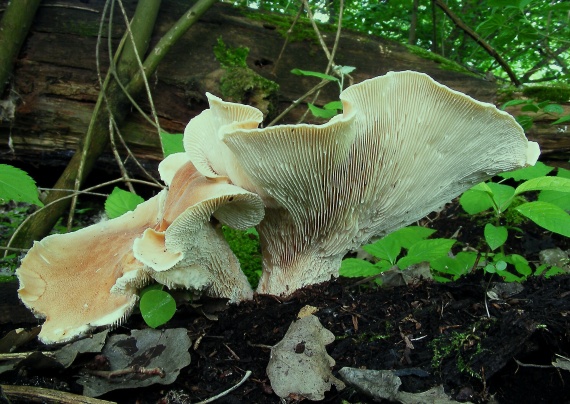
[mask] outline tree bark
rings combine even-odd
[[[27,35],[41,0],[19,0],[9,2],[4,12],[0,25],[0,97],[4,92],[5,86],[9,79],[12,72],[14,63]]]

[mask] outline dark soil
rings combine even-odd
[[[253,374],[239,388],[215,402],[222,403],[280,403],[279,398],[272,391],[266,373],[270,346],[280,341],[301,308],[308,304],[318,308],[317,317],[338,338],[326,348],[336,362],[333,373],[344,367],[397,370],[402,380],[401,391],[420,392],[441,384],[450,396],[458,401],[513,403],[570,403],[570,372],[551,366],[557,355],[570,358],[570,274],[549,278],[529,277],[520,293],[493,301],[485,299],[487,289],[494,287],[494,280],[478,271],[455,282],[443,284],[427,281],[390,289],[379,289],[368,284],[354,286],[355,279],[342,279],[304,289],[286,301],[266,296],[257,296],[253,301],[214,312],[219,302],[204,300],[199,306],[183,303],[167,327],[185,327],[194,343],[191,353],[192,363],[184,369],[174,384],[110,392],[99,398],[124,403],[186,403],[204,400],[229,388],[239,382],[248,369]],[[0,375],[0,383],[48,387],[81,394],[81,387],[75,381],[77,376],[95,356],[84,354],[70,369],[41,371],[24,368]],[[437,237],[450,237],[462,226],[458,234],[458,248],[478,245],[483,230],[465,223],[452,204],[431,226],[438,227]],[[525,225],[522,237],[509,239],[508,249],[535,261],[539,249],[554,245],[567,249],[567,240],[554,238],[531,225]],[[0,304],[3,334],[17,327],[36,325],[24,311],[5,309],[16,300],[14,285]],[[334,389],[326,394],[324,403],[371,402],[370,398],[349,387],[339,392]],[[146,327],[139,314],[113,332],[126,333],[130,330]],[[35,342],[21,350],[46,350]]]

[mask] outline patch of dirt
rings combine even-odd
[[[570,274],[551,278],[529,277],[519,293],[492,301],[486,298],[486,291],[495,286],[494,280],[478,271],[455,282],[443,284],[427,281],[391,289],[379,289],[370,285],[354,286],[355,280],[341,279],[304,289],[286,301],[266,296],[256,296],[253,301],[216,312],[219,302],[204,299],[200,305],[182,304],[168,328],[185,327],[193,342],[191,365],[184,368],[174,384],[110,392],[99,398],[122,403],[186,403],[204,400],[229,388],[239,382],[247,370],[253,373],[245,383],[216,402],[221,403],[280,403],[279,399],[272,391],[265,371],[270,353],[268,347],[280,341],[301,308],[308,304],[320,309],[315,315],[338,338],[326,348],[336,362],[333,372],[336,377],[341,367],[397,370],[402,382],[401,390],[412,392],[424,391],[441,384],[448,394],[459,401],[513,403],[562,403],[570,401],[570,372],[551,366],[557,355],[570,358]],[[0,375],[0,384],[34,385],[81,393],[81,387],[74,380],[94,358],[94,354],[84,354],[68,370],[32,370],[25,367]],[[457,232],[459,249],[469,245],[476,246],[482,235],[482,229],[469,224],[453,205],[429,225],[438,228],[437,237],[449,237]],[[521,236],[509,238],[509,252],[516,252],[536,261],[538,250],[549,244],[568,249],[568,239],[554,237],[527,223]],[[15,304],[15,284],[3,292],[6,301],[0,302],[2,318],[1,335],[16,327],[36,325],[20,311],[11,316],[6,305]],[[339,392],[334,389],[326,394],[325,403],[370,402],[370,398],[349,387]],[[139,314],[113,332],[123,333],[146,327]],[[47,349],[34,342],[20,349],[30,351]]]

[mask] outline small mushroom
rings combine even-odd
[[[252,298],[253,292],[245,276],[241,270],[238,261],[220,232],[210,222],[211,215],[222,223],[239,230],[244,230],[259,223],[263,217],[263,203],[258,196],[229,183],[226,177],[207,178],[200,174],[189,161],[186,154],[180,153],[166,157],[159,167],[162,178],[169,186],[162,221],[156,228],[149,228],[133,243],[134,257],[145,264],[150,275],[158,281],[170,287],[181,287],[197,290],[207,289],[208,296],[228,298],[232,303]],[[168,175],[177,164],[183,164],[175,172],[173,176]]]
[[[46,318],[39,335],[40,340],[45,343],[65,342],[75,337],[82,335],[97,326],[110,326],[118,324],[128,316],[137,300],[137,290],[151,278],[143,271],[144,264],[136,260],[132,253],[132,242],[147,228],[156,226],[160,218],[161,206],[164,200],[165,190],[158,195],[139,205],[134,211],[126,213],[118,218],[100,223],[71,233],[51,235],[35,243],[23,260],[20,267],[16,272],[20,282],[19,295],[23,303],[40,317]]]
[[[185,131],[184,146],[198,171],[207,177],[227,176],[233,184],[260,195],[266,207],[265,217],[258,227],[263,250],[264,270],[257,292],[278,295],[289,295],[302,286],[326,281],[337,275],[343,255],[367,242],[372,236],[381,236],[413,222],[445,204],[475,184],[497,173],[535,164],[539,154],[538,144],[527,140],[522,129],[511,116],[489,104],[480,102],[436,82],[425,74],[407,71],[390,73],[349,87],[341,95],[344,111],[324,125],[284,125],[261,129],[252,127],[261,121],[261,113],[255,114],[250,107],[225,102],[209,94],[210,108],[191,121]]]

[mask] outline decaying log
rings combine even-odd
[[[5,94],[2,106],[3,120],[0,124],[0,159],[5,162],[27,162],[41,167],[66,165],[80,138],[86,131],[99,90],[95,57],[96,37],[103,0],[89,1],[89,10],[66,7],[48,7],[49,2],[43,2],[16,66],[11,91]],[[280,85],[278,110],[282,110],[316,83],[318,79],[295,76],[289,72],[294,68],[317,71],[323,71],[327,63],[319,44],[308,35],[305,39],[297,38],[289,43],[279,64],[275,66],[288,26],[255,10],[248,14],[227,4],[217,3],[177,44],[159,67],[151,83],[154,100],[163,130],[173,133],[181,133],[186,123],[206,107],[205,91],[220,95],[219,82],[222,71],[212,52],[219,36],[230,46],[245,46],[251,49],[246,63],[256,72]],[[342,35],[336,59],[336,64],[356,66],[353,77],[356,82],[394,70],[415,70],[425,72],[440,82],[483,101],[493,102],[496,94],[496,84],[463,73],[443,69],[441,64],[410,52],[406,46],[380,38],[346,32]],[[156,131],[135,112],[122,127],[122,132],[137,157],[153,167],[162,157]],[[564,124],[556,127],[541,122],[530,132],[530,136],[541,141],[546,154],[567,159],[570,149]],[[186,1],[164,0],[153,38],[158,39],[187,8]],[[338,98],[338,86],[331,84],[326,87],[317,103],[322,104]],[[284,122],[296,122],[306,108],[302,105],[286,117]],[[102,39],[101,64],[104,74],[107,64],[106,37]],[[108,165],[110,170],[116,170],[110,153],[102,158],[102,165]],[[123,28],[118,25],[113,28],[113,42],[116,47]],[[325,31],[326,40],[331,47],[335,34]],[[133,10],[136,1],[124,1],[128,10]],[[10,116],[10,107],[14,107],[14,117]],[[118,15],[114,21],[121,21]]]

